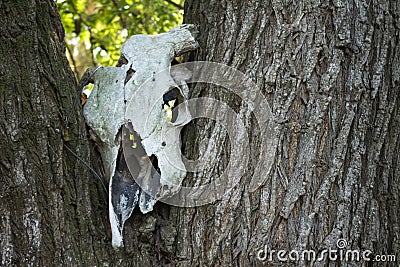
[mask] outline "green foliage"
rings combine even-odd
[[[182,8],[184,0],[56,0],[57,5],[60,12],[63,24],[66,32],[66,42],[68,50],[68,56],[74,70],[79,78],[86,68],[98,65],[108,66],[115,65],[120,55],[120,49],[124,41],[130,36],[136,34],[154,34],[164,32],[178,25],[182,22],[183,12]]]

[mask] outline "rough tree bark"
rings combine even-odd
[[[108,248],[102,251],[101,247],[108,247],[107,228],[106,195],[98,182],[75,158],[64,149],[61,137],[65,124],[66,118],[74,105],[74,100],[77,96],[76,83],[65,56],[64,32],[57,9],[53,1],[33,0],[7,1],[0,1],[0,86],[1,90],[0,107],[0,145],[1,149],[0,160],[0,206],[1,266],[88,266],[97,263],[97,253],[103,253],[107,259],[110,253]],[[89,163],[90,147],[86,137],[85,126],[80,114],[79,105],[72,110],[70,135],[71,141],[67,144]]]
[[[399,89],[400,69],[399,32],[399,4],[394,1],[281,1],[229,1],[223,0],[187,1],[185,7],[185,21],[199,25],[199,51],[191,55],[190,60],[208,60],[227,64],[240,70],[253,79],[268,100],[279,125],[279,144],[272,169],[259,189],[251,194],[247,188],[258,157],[261,133],[253,116],[242,117],[248,129],[252,155],[248,173],[224,200],[196,208],[176,208],[158,202],[153,212],[143,215],[136,211],[124,227],[125,248],[119,251],[112,250],[107,213],[107,197],[97,179],[62,146],[61,133],[77,92],[73,76],[66,60],[62,27],[53,0],[2,0],[0,4],[0,120],[1,126],[0,183],[0,235],[1,265],[62,266],[258,266],[270,263],[258,261],[255,254],[266,245],[273,249],[314,249],[335,248],[337,238],[345,238],[350,249],[370,249],[376,254],[394,254],[400,251],[399,150]],[[190,185],[217,177],[230,160],[240,160],[225,152],[230,142],[225,132],[206,119],[200,119],[191,124],[184,133],[186,155],[195,159],[201,146],[206,146],[210,136],[220,155],[217,165],[187,177],[185,184]],[[69,147],[98,170],[98,157],[88,139],[80,108],[75,107],[71,118]],[[208,96],[223,100],[240,114],[248,114],[246,103],[228,91],[204,85],[195,85],[192,96]],[[346,262],[335,261],[330,266],[346,266]],[[313,265],[324,266],[329,262],[323,261]],[[295,266],[307,263],[294,261]]]
[[[374,254],[398,254],[400,250],[399,169],[399,82],[400,76],[399,23],[400,7],[398,1],[365,1],[361,0],[339,1],[195,1],[187,0],[185,6],[185,22],[199,25],[200,50],[190,59],[220,62],[240,70],[253,79],[268,99],[279,126],[279,141],[274,166],[262,187],[250,194],[246,189],[257,159],[260,135],[252,118],[246,121],[251,141],[253,160],[249,167],[249,174],[231,194],[229,200],[198,208],[176,210],[179,255],[190,260],[192,266],[222,266],[237,265],[244,266],[268,264],[257,260],[256,253],[266,245],[271,249],[297,250],[314,249],[319,252],[326,248],[336,249],[336,242],[340,237],[346,240],[348,249],[371,250]],[[211,122],[198,121],[198,131],[187,140],[195,144],[211,135],[222,155],[226,136]],[[246,114],[245,101],[237,102],[237,96],[199,84],[193,90],[193,96],[209,96],[226,101],[241,114]],[[221,160],[218,167],[213,166],[192,178],[206,182],[207,177],[217,177],[221,169],[228,162]],[[325,261],[311,264],[317,266],[347,266],[345,261]],[[195,156],[197,152],[189,147],[186,154]],[[306,262],[293,262],[295,266],[310,264]],[[230,160],[237,160],[234,155],[230,155]],[[385,263],[393,266],[399,263]]]

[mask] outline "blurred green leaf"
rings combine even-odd
[[[68,51],[68,57],[74,70],[79,78],[87,68],[97,65],[110,66],[115,65],[119,58],[120,54],[120,48],[129,36],[136,34],[155,34],[165,32],[182,23],[183,15],[183,11],[177,6],[183,6],[184,0],[175,0],[171,1],[159,0],[55,0],[61,15],[62,20],[66,33],[66,40]]]

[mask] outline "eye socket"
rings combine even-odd
[[[184,99],[179,89],[180,88],[174,88],[166,92],[163,96],[163,102],[162,109],[166,112],[167,116],[167,120],[173,123],[175,122],[178,116],[178,109],[176,108],[179,104],[183,103]]]

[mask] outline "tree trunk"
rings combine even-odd
[[[373,251],[370,256],[398,254],[400,250],[399,149],[399,82],[400,76],[399,21],[400,9],[396,1],[335,1],[331,2],[309,1],[195,1],[187,0],[185,7],[185,23],[198,24],[200,49],[190,60],[202,60],[224,63],[240,70],[252,79],[268,100],[279,129],[279,141],[274,164],[263,185],[252,194],[247,189],[259,155],[260,137],[265,133],[259,132],[253,117],[244,121],[247,126],[253,158],[250,162],[248,173],[224,200],[199,208],[173,210],[176,218],[178,255],[188,260],[192,266],[268,265],[278,261],[276,253],[262,262],[256,258],[260,249],[292,251],[338,249],[338,240],[343,239],[348,243],[342,250]],[[236,95],[210,86],[199,85],[194,87],[192,96],[207,96],[225,101],[240,114],[247,114],[246,98],[238,102]],[[224,144],[227,137],[212,121],[199,120],[193,125],[199,129],[186,140],[194,144],[215,137],[209,144]],[[320,262],[292,261],[294,265],[336,266],[361,265],[363,261],[330,260],[326,257]],[[207,177],[218,177],[221,168],[227,165],[228,157],[222,157],[217,167],[213,166],[187,179],[206,182]],[[187,145],[187,155],[195,157],[198,151]],[[224,145],[218,145],[216,154],[226,154]],[[230,161],[241,160],[230,154]],[[393,262],[379,263],[394,266]]]
[[[108,258],[110,252],[106,229],[108,229],[107,206],[107,197],[98,180],[73,156],[63,146],[62,137],[66,119],[71,114],[68,146],[89,163],[91,152],[79,106],[74,104],[77,94],[76,83],[65,56],[64,33],[55,4],[50,0],[6,0],[0,2],[0,86],[1,90],[0,109],[1,136],[0,173],[1,188],[0,203],[1,266],[90,266],[98,263],[98,258]]]
[[[108,219],[107,196],[97,178],[63,146],[62,138],[66,117],[70,117],[68,147],[96,169],[100,170],[98,155],[89,141],[79,106],[74,106],[77,92],[72,72],[65,57],[62,27],[53,0],[2,0],[0,4],[0,98],[1,145],[0,166],[1,265],[61,266],[255,266],[279,264],[275,253],[272,260],[257,260],[260,250],[312,250],[337,249],[337,240],[346,239],[348,249],[374,252],[369,256],[398,254],[400,249],[399,152],[400,119],[399,106],[400,53],[399,48],[399,5],[392,1],[363,2],[359,0],[327,3],[312,1],[283,2],[235,1],[216,0],[198,1],[187,0],[185,8],[186,23],[198,24],[200,49],[190,56],[189,60],[206,60],[224,63],[241,71],[250,77],[268,100],[277,124],[277,145],[272,169],[261,178],[264,182],[254,193],[248,188],[261,154],[260,146],[263,133],[255,117],[247,104],[229,91],[202,84],[192,87],[192,97],[206,96],[222,100],[241,115],[247,129],[252,157],[246,167],[248,171],[223,199],[201,207],[183,208],[157,203],[153,212],[144,215],[136,211],[126,223],[124,231],[124,250],[112,250]],[[217,178],[230,161],[237,162],[242,159],[228,153],[231,143],[225,131],[208,119],[197,119],[183,131],[186,156],[193,158],[214,144],[219,161],[198,173],[190,174],[185,181],[186,186],[208,182]],[[326,266],[362,265],[362,261],[329,260],[326,256],[323,261],[283,261],[282,264]]]

